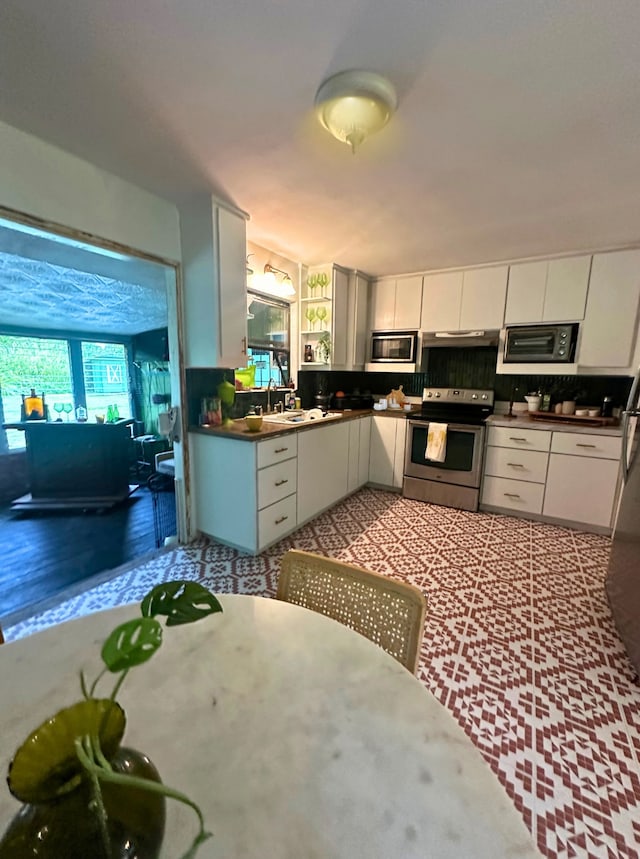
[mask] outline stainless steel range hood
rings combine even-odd
[[[423,332],[421,342],[422,348],[445,347],[456,347],[460,348],[478,346],[497,346],[499,339],[499,330],[469,330],[471,331],[451,332]]]

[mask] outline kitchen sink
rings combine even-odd
[[[321,417],[315,415],[311,416],[309,411],[304,410],[302,411],[297,410],[292,412],[267,414],[263,416],[263,421],[294,426],[301,425],[325,421],[342,417],[342,412],[329,412]]]

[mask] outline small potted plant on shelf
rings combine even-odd
[[[13,756],[7,779],[11,793],[23,803],[0,840],[0,859],[59,859],[76,856],[97,859],[158,859],[164,834],[166,796],[192,807],[198,819],[198,833],[181,859],[193,859],[200,845],[210,836],[198,805],[184,794],[162,784],[157,770],[145,754],[121,746],[126,724],[125,712],[115,699],[130,669],[149,660],[162,644],[163,628],[157,617],[166,617],[166,627],[190,623],[223,609],[216,597],[200,584],[189,581],[173,581],[156,586],[141,600],[141,615],[116,627],[104,642],[101,652],[104,667],[90,685],[80,671],[81,700],[55,714],[32,732]],[[108,697],[96,697],[97,686],[106,675],[116,675],[115,685]]]
[[[318,339],[318,351],[322,363],[328,364],[329,362],[331,351],[331,338],[329,332],[322,332]]]

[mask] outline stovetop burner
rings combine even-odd
[[[487,417],[493,412],[494,402],[494,391],[482,389],[448,388],[424,388],[422,406],[420,414],[412,415],[412,419],[463,423],[470,424],[482,424]]]

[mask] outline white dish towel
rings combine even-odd
[[[444,462],[446,455],[446,446],[448,425],[444,423],[440,423],[430,422],[428,426],[427,442],[425,452],[425,459],[431,460],[437,462]]]

